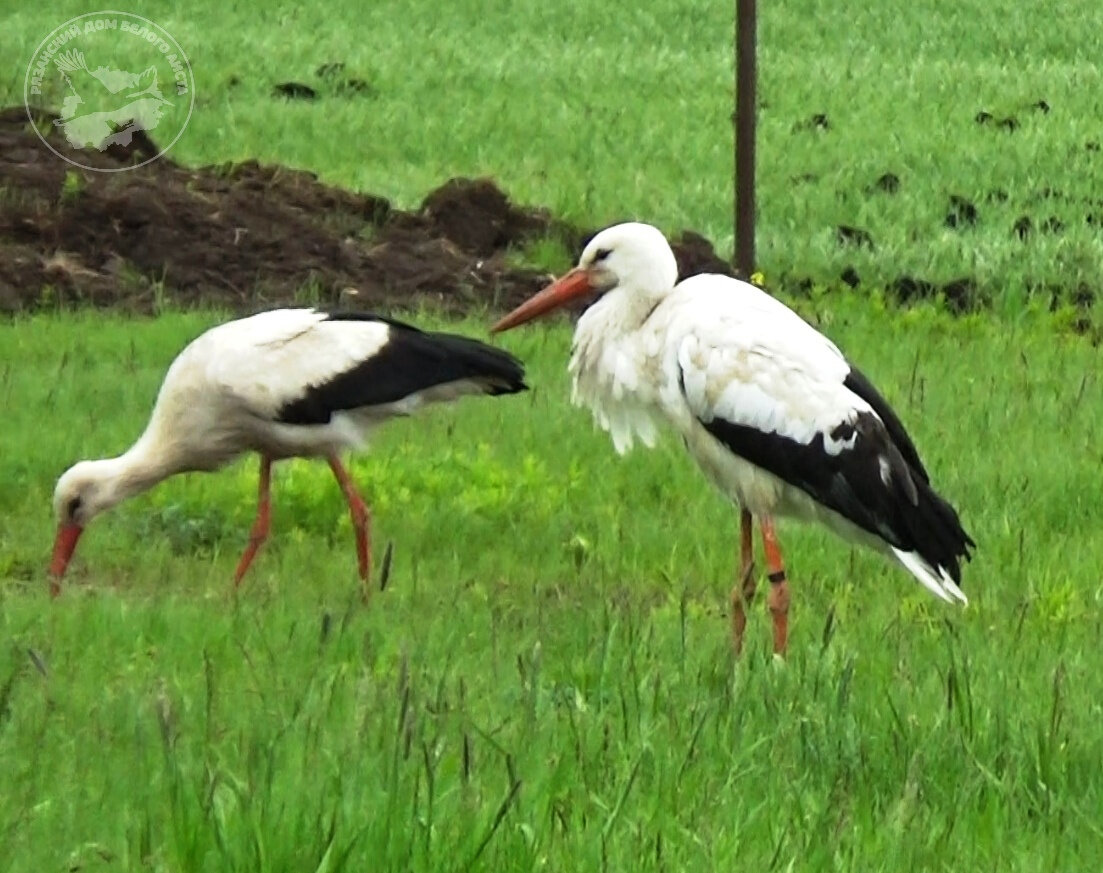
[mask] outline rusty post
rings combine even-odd
[[[733,205],[735,238],[734,269],[741,278],[749,279],[755,268],[755,161],[757,69],[756,60],[756,0],[735,0],[735,111],[733,116],[734,130],[734,201]]]

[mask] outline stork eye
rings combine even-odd
[[[67,506],[67,513],[69,518],[72,519],[80,509],[81,505],[81,497],[77,496],[70,500]]]
[[[600,249],[595,252],[593,259],[593,263],[598,263],[606,259],[612,253],[610,249]]]

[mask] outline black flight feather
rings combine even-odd
[[[445,333],[425,332],[395,319],[368,313],[338,313],[329,313],[326,319],[337,321],[375,321],[387,324],[391,328],[387,340],[377,353],[327,381],[310,387],[303,396],[282,406],[275,417],[280,423],[303,425],[326,424],[335,412],[394,403],[419,392],[438,386],[461,381],[475,382],[489,395],[511,394],[526,390],[523,365],[507,352],[466,337]]]
[[[870,405],[883,422],[893,443],[908,464],[925,482],[929,482],[929,476],[919,456],[915,446],[899,418],[884,398],[862,372],[850,364],[850,371],[843,383],[845,387],[864,400]]]

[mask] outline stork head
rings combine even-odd
[[[62,576],[76,548],[77,543],[84,528],[93,517],[116,504],[120,497],[116,484],[112,461],[81,461],[70,468],[60,477],[55,488],[53,504],[58,526],[50,572],[57,580]]]
[[[510,329],[578,299],[619,289],[627,296],[635,297],[647,302],[647,309],[672,290],[677,280],[677,264],[669,244],[661,231],[651,225],[633,222],[616,225],[601,231],[586,246],[576,267],[520,305],[493,326],[491,332],[496,333]]]

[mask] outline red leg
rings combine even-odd
[[[739,571],[731,592],[731,617],[733,641],[733,646],[736,656],[742,652],[744,635],[747,621],[746,610],[753,601],[756,590],[753,557],[752,535],[753,531],[753,520],[749,511],[742,509],[740,515],[741,526]]]
[[[234,575],[234,582],[235,588],[240,585],[243,578],[258,550],[268,537],[270,525],[270,476],[272,461],[268,456],[262,456],[260,470],[258,494],[258,510],[248,543],[242,555]]]
[[[788,615],[790,598],[785,569],[779,545],[777,541],[772,517],[764,516],[760,519],[768,576],[771,586],[768,598],[768,606],[773,618],[774,628],[774,654],[785,655],[787,648],[788,626]]]
[[[358,492],[348,473],[336,455],[329,455],[328,460],[331,468],[347,500],[355,533],[360,576],[363,584],[363,597],[366,602],[370,592],[369,580],[371,573],[370,511]]]

